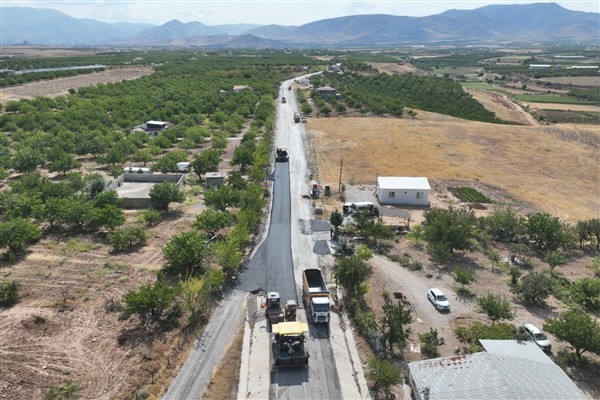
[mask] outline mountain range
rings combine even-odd
[[[236,24],[209,26],[199,22],[182,23],[176,19],[159,26],[143,23],[106,23],[91,19],[76,19],[56,10],[19,7],[3,7],[0,20],[2,33],[0,45],[23,44],[53,46],[165,46],[219,48],[311,48],[334,47],[379,47],[412,44],[461,42],[482,43],[496,42],[563,43],[583,42],[598,43],[600,36],[600,14],[568,10],[554,3],[538,3],[523,5],[491,5],[472,10],[450,10],[440,14],[424,17],[410,17],[378,14],[349,16],[320,20],[298,26]]]

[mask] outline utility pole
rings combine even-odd
[[[341,193],[342,176],[343,166],[343,156],[341,159],[340,168],[339,181],[338,188],[338,192]]]

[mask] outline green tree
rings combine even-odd
[[[557,250],[562,243],[563,237],[563,226],[558,217],[553,217],[546,213],[535,213],[528,216],[526,224],[526,230],[531,240],[534,241],[538,249],[545,252],[550,251]]]
[[[152,171],[159,171],[164,174],[169,173],[174,173],[178,171],[177,163],[186,161],[188,155],[186,151],[182,150],[176,150],[167,153],[156,161],[152,166]]]
[[[368,376],[374,383],[374,388],[377,393],[382,390],[386,393],[386,397],[389,395],[391,387],[400,383],[402,375],[400,371],[393,363],[374,357],[369,359],[369,369]]]
[[[145,245],[147,240],[147,234],[145,230],[141,227],[125,227],[112,231],[109,235],[109,242],[115,251],[125,251],[136,247]]]
[[[515,315],[511,303],[507,300],[505,296],[497,295],[490,293],[476,300],[475,308],[477,312],[486,314],[494,325],[496,321],[503,320],[512,320]]]
[[[241,171],[245,171],[247,167],[253,163],[255,147],[250,145],[239,144],[234,151],[234,153],[230,163],[232,166],[236,165],[240,165]]]
[[[20,173],[29,172],[35,171],[38,166],[44,165],[46,158],[45,154],[39,152],[31,148],[23,148],[16,153],[13,157],[12,162],[12,168],[16,171]]]
[[[472,245],[472,240],[475,236],[475,230],[476,218],[474,212],[451,207],[448,209],[433,208],[424,212],[425,222],[424,220],[425,240],[427,241],[430,253],[435,256],[444,258],[452,255],[455,250],[469,250]]]
[[[228,211],[218,211],[210,209],[206,209],[197,215],[196,219],[193,225],[193,227],[202,231],[206,234],[207,237],[211,238],[215,236],[217,232],[226,227],[231,225],[233,221],[233,217]]]
[[[48,168],[50,172],[62,172],[64,176],[69,171],[73,169],[80,168],[82,164],[73,158],[71,154],[62,151],[52,162]]]
[[[378,240],[387,240],[391,239],[395,236],[391,227],[383,224],[379,219],[375,221],[371,221],[367,225],[365,232],[364,232],[366,237],[372,240],[375,245],[377,245]]]
[[[413,226],[410,233],[410,236],[415,239],[415,241],[416,245],[420,247],[420,242],[421,240],[425,240],[425,230],[423,225],[422,224],[418,224],[418,225]]]
[[[180,276],[184,279],[202,274],[207,266],[209,250],[209,245],[206,237],[197,231],[188,231],[173,236],[163,249],[163,253],[167,262],[166,268],[175,274]]]
[[[150,322],[161,324],[169,312],[174,310],[176,303],[176,298],[181,290],[178,286],[174,287],[163,281],[158,281],[153,284],[142,285],[138,290],[131,290],[125,295],[124,300],[126,307],[122,318],[128,318],[132,315],[137,315],[141,323],[145,328]]]
[[[146,167],[147,163],[153,160],[154,159],[154,155],[150,149],[148,148],[142,148],[144,149],[139,149],[135,152],[133,156],[133,160],[134,162],[143,163],[143,166]]]
[[[86,199],[83,195],[77,195],[62,199],[61,198],[61,203],[58,222],[67,225],[73,225],[77,227],[80,232],[85,225],[91,221],[93,217],[93,204]]]
[[[226,240],[216,243],[215,248],[215,257],[217,262],[221,267],[224,273],[229,276],[235,275],[239,269],[243,260],[243,253],[242,253],[239,241],[232,235],[228,235]]]
[[[509,275],[511,278],[510,285],[514,287],[518,284],[518,280],[519,278],[522,274],[522,272],[519,266],[512,264],[509,267]]]
[[[105,227],[112,231],[117,227],[125,223],[125,217],[123,211],[119,208],[114,205],[109,205],[102,207],[94,207],[91,212],[92,214],[90,222],[93,226],[100,227]]]
[[[471,270],[467,268],[463,267],[455,267],[453,271],[453,277],[456,282],[461,284],[464,291],[466,285],[468,285],[476,279],[476,274]]]
[[[596,277],[587,277],[571,284],[569,288],[569,296],[572,301],[584,307],[591,312],[600,312],[600,278]]]
[[[543,305],[546,298],[552,293],[553,287],[553,282],[551,278],[541,273],[535,272],[531,272],[522,279],[519,285],[512,289],[522,301],[535,306],[539,306]]]
[[[570,310],[563,313],[557,318],[549,318],[544,325],[543,329],[552,334],[560,341],[568,342],[574,349],[579,362],[581,359],[581,355],[587,351],[600,354],[600,325],[588,314],[580,310]]]
[[[185,200],[185,196],[176,183],[172,182],[162,182],[154,185],[149,193],[151,203],[154,208],[161,211],[168,211],[169,205],[174,202],[181,203]]]
[[[182,302],[183,308],[190,313],[190,325],[193,325],[198,319],[198,317],[208,311],[210,298],[210,282],[202,277],[192,277],[188,279],[180,282]]]
[[[482,217],[482,221],[484,228],[494,240],[512,242],[517,238],[521,236],[525,233],[525,218],[521,215],[515,209],[510,206],[504,205],[499,206],[495,206],[490,214],[486,217]]]
[[[560,251],[557,250],[553,251],[549,251],[546,255],[546,262],[549,264],[550,268],[550,272],[551,276],[554,276],[554,268],[558,266],[564,266],[566,263],[566,259],[565,254]]]
[[[213,171],[217,168],[220,161],[221,152],[216,149],[210,149],[203,152],[197,156],[192,163],[192,168],[199,178],[207,172]]]
[[[430,358],[434,358],[439,357],[439,352],[438,347],[445,344],[445,340],[439,337],[437,329],[434,329],[430,327],[429,333],[419,334],[419,338],[421,345],[421,350],[423,354]]]
[[[149,209],[147,210],[140,210],[137,214],[136,218],[136,222],[147,226],[151,226],[156,224],[160,219],[161,215],[160,211]]]
[[[340,258],[338,265],[334,272],[337,282],[345,288],[348,292],[348,297],[352,299],[356,294],[361,295],[367,292],[368,288],[365,283],[369,273],[369,266],[364,260],[355,255],[352,256]]]
[[[15,254],[20,253],[24,248],[27,243],[33,243],[40,239],[42,233],[40,228],[36,225],[23,218],[15,218],[4,222],[0,222],[0,248],[8,247],[10,253]]]
[[[206,190],[204,193],[204,201],[207,207],[209,207],[219,211],[226,211],[226,208],[236,206],[240,199],[240,195],[239,192],[226,185],[225,185],[212,189]]]
[[[122,207],[125,202],[125,198],[119,197],[118,193],[114,190],[107,190],[96,194],[93,198],[92,205],[97,208],[102,208],[108,206]]]
[[[334,238],[336,239],[338,238],[339,228],[342,224],[344,220],[343,214],[336,209],[331,214],[329,220],[334,229]]]
[[[383,300],[382,308],[384,313],[383,317],[380,321],[380,328],[382,335],[381,339],[383,346],[393,352],[395,347],[402,351],[406,346],[411,330],[409,326],[412,320],[411,310],[404,307],[404,303],[400,302],[394,302],[388,292],[384,291],[382,296]]]

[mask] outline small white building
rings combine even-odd
[[[399,204],[425,206],[429,205],[429,194],[431,189],[427,177],[378,177],[377,181],[376,194],[381,204]]]

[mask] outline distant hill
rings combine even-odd
[[[297,27],[270,25],[251,30],[246,33],[267,39],[272,38],[298,45],[310,45],[314,44],[351,46],[395,44],[421,42],[495,40],[514,41],[518,40],[553,41],[584,41],[597,42],[600,35],[600,14],[570,11],[554,3],[540,3],[524,5],[491,5],[472,10],[451,10],[438,15],[423,17],[407,17],[377,14],[350,16],[317,21]]]
[[[3,7],[2,10],[0,23],[2,31],[2,45],[24,43],[50,45],[92,45],[116,42],[122,38],[131,36],[152,26],[152,24],[118,22],[120,23],[105,23],[90,19],[75,19],[57,10],[15,7]]]
[[[554,3],[539,3],[523,5],[491,5],[472,10],[450,10],[440,14],[426,17],[409,17],[378,14],[349,16],[316,21],[299,26],[237,24],[209,26],[199,22],[184,23],[174,20],[159,26],[148,24],[134,24],[123,22],[110,24],[88,19],[76,19],[55,10],[12,7],[2,7],[2,45],[23,43],[47,45],[143,45],[245,48],[344,47],[392,46],[419,43],[462,42],[477,43],[499,41],[505,42],[552,43],[584,42],[597,43],[600,36],[600,14],[568,10]]]

